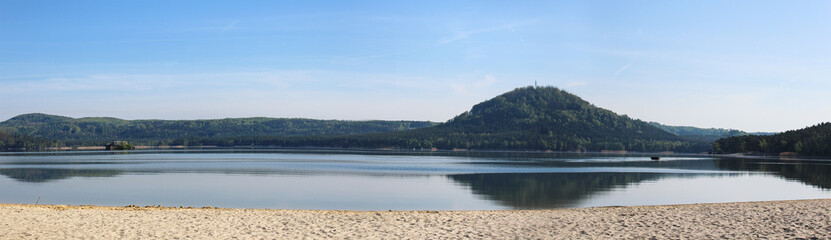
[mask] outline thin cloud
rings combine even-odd
[[[383,54],[364,55],[360,56],[343,57],[339,57],[334,60],[340,63],[353,64],[359,64],[368,62],[372,60],[398,56],[408,54],[413,51],[404,51],[402,52],[398,52]]]
[[[320,86],[335,84],[347,86],[352,90],[429,89],[437,88],[438,81],[416,76],[409,76],[378,74],[366,74],[350,72],[325,71],[289,70],[285,71],[216,72],[212,73],[152,74],[103,74],[74,77],[49,77],[24,81],[9,81],[0,86],[0,92],[6,92],[18,94],[47,94],[67,92],[87,92],[91,93],[106,92],[154,92],[162,94],[172,94],[169,92],[194,91],[201,91],[205,92],[220,89],[224,91],[238,89],[265,91],[270,91],[290,89],[320,89]],[[330,88],[331,91],[340,92],[350,91],[344,89]]]
[[[568,88],[584,86],[588,84],[587,82],[581,81],[577,81],[573,82],[565,83],[564,88]]]
[[[490,75],[485,75],[483,79],[475,82],[457,83],[451,83],[450,86],[453,91],[457,94],[467,96],[472,96],[477,97],[481,95],[476,93],[482,91],[480,90],[486,89],[491,86],[498,82],[499,82],[496,78]]]
[[[464,31],[457,32],[452,36],[443,38],[438,41],[438,45],[444,45],[460,40],[468,38],[474,35],[485,33],[498,31],[505,30],[509,30],[515,32],[514,27],[526,25],[536,22],[537,21],[527,21],[523,22],[511,24],[508,24],[486,28]]]
[[[616,71],[614,75],[616,77],[621,73],[630,67],[631,63],[627,63],[627,64],[623,66]]]
[[[239,20],[235,20],[224,26],[220,28],[220,32],[223,33],[228,32],[226,31],[234,30],[236,26],[240,21]]]

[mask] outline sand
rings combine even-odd
[[[831,238],[831,199],[787,201],[630,207],[609,207],[574,209],[511,211],[403,211],[381,212],[297,210],[203,209],[139,207],[115,207],[0,204],[0,239],[246,239],[453,239],[464,238],[487,239],[680,239],[736,239]]]

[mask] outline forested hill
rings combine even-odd
[[[343,135],[398,131],[434,126],[436,123],[421,121],[354,121],[270,118],[234,118],[210,120],[125,120],[114,118],[74,118],[36,113],[20,115],[0,123],[0,132],[4,132],[60,141],[69,144],[101,144],[108,141],[119,140],[125,140],[147,144],[168,144],[170,140],[193,137],[218,138],[246,136],[297,136],[320,135]]]
[[[450,149],[588,151],[617,150],[654,152],[661,151],[696,152],[710,151],[711,143],[686,140],[641,121],[632,119],[595,106],[574,95],[553,87],[525,87],[516,89],[476,105],[470,110],[438,126],[399,132],[340,137],[244,138],[222,139],[190,139],[189,142],[202,142],[213,145],[220,145],[224,143],[287,146],[291,147],[306,146],[418,149],[426,148]]]
[[[721,139],[714,143],[714,151],[718,153],[750,153],[774,155],[778,155],[784,153],[794,153],[809,156],[831,156],[831,123],[822,123],[817,125],[798,130],[794,130],[767,136],[750,135],[733,137]]]
[[[43,149],[49,147],[55,147],[60,145],[61,143],[54,141],[46,140],[23,135],[0,132],[0,151],[16,150],[25,149]]]
[[[675,134],[689,140],[695,141],[714,142],[719,139],[728,137],[748,135],[754,133],[748,133],[740,130],[717,128],[700,128],[688,126],[673,126],[665,125],[655,122],[649,122],[649,124],[668,132]],[[764,135],[763,133],[753,135]]]
[[[473,148],[513,148],[567,151],[580,150],[596,151],[607,150],[650,151],[707,151],[706,147],[692,143],[642,121],[633,119],[593,105],[577,96],[553,87],[526,87],[516,89],[476,105],[469,111],[458,116],[446,123],[432,128],[423,129],[422,132],[445,132]]]
[[[620,150],[643,152],[673,151],[678,152],[703,152],[712,150],[712,142],[685,139],[644,122],[597,107],[574,95],[553,87],[526,87],[519,88],[473,106],[471,110],[461,114],[442,124],[411,121],[349,121],[294,119],[255,118],[180,121],[160,120],[126,120],[111,118],[73,118],[41,114],[30,114],[22,115],[0,123],[0,131],[58,141],[68,145],[87,144],[99,144],[114,140],[125,140],[140,144],[165,145],[206,145],[229,146],[251,145],[293,147],[337,147],[360,148],[427,149],[524,150],[584,151]]]
[[[649,124],[671,133],[681,136],[701,136],[705,135],[724,136],[735,136],[748,135],[749,133],[739,130],[734,129],[712,128],[700,128],[688,126],[674,126],[664,125],[657,122],[649,122]]]

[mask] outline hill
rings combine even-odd
[[[511,148],[568,151],[590,151],[613,150],[642,151],[669,151],[681,148],[687,143],[682,139],[639,120],[635,120],[595,106],[577,96],[553,87],[526,87],[516,89],[476,105],[469,111],[461,114],[446,123],[435,127],[438,132],[447,132],[465,144],[459,147],[485,148]],[[492,139],[497,141],[474,141],[477,139]]]
[[[0,132],[0,151],[5,151],[25,149],[32,150],[45,149],[43,148],[61,146],[62,144],[56,141],[51,141],[18,134],[11,134],[4,132]]]
[[[53,140],[59,140],[69,144],[99,144],[113,140],[126,140],[135,143],[157,145],[277,146],[288,147],[336,147],[341,148],[446,149],[588,151],[626,151],[649,152],[669,151],[684,152],[697,152],[710,151],[713,142],[686,139],[644,122],[597,107],[575,95],[553,87],[525,87],[516,89],[475,105],[469,110],[444,123],[405,121],[350,121],[295,119],[251,118],[176,121],[166,120],[125,120],[113,118],[73,118],[42,114],[25,114],[0,123],[0,131],[4,131]]]
[[[665,125],[655,122],[649,122],[649,124],[663,130],[677,135],[683,138],[694,141],[714,142],[719,139],[728,137],[748,135],[754,133],[748,133],[740,130],[717,128],[700,128],[688,126],[673,126]]]
[[[63,141],[68,144],[101,144],[108,141],[117,140],[125,140],[145,144],[167,144],[175,139],[194,137],[219,138],[246,136],[272,136],[341,135],[360,134],[408,130],[436,125],[436,123],[421,121],[358,121],[318,120],[294,118],[233,118],[209,120],[126,120],[114,118],[75,118],[35,113],[20,115],[0,123],[0,131],[46,139]]]
[[[681,136],[733,136],[748,135],[749,133],[739,130],[734,129],[712,128],[700,128],[688,126],[673,126],[665,125],[655,122],[649,122],[649,124],[671,133]]]
[[[189,142],[203,142],[211,144],[221,144],[227,142],[261,145],[288,146],[292,147],[305,146],[348,147],[416,149],[425,148],[452,149],[508,150],[601,151],[605,150],[646,151],[673,151],[694,152],[709,151],[710,143],[686,140],[642,121],[619,115],[611,111],[597,107],[574,95],[553,87],[525,87],[519,88],[473,106],[471,110],[463,113],[444,123],[436,126],[400,132],[372,134],[343,137],[241,138],[225,139],[190,139]]]
[[[713,147],[715,152],[720,153],[751,153],[773,155],[779,155],[783,153],[794,153],[809,156],[831,156],[831,123],[822,123],[817,125],[798,130],[794,130],[772,135],[764,136],[752,135],[731,137],[722,139],[715,142]]]
[[[778,133],[772,132],[750,132],[750,133],[734,129],[712,128],[700,128],[688,126],[674,126],[664,125],[657,122],[650,122],[648,123],[663,130],[677,135],[689,140],[694,141],[714,142],[719,139],[736,136],[753,135],[773,135]]]

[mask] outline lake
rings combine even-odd
[[[398,152],[278,149],[253,150],[202,150],[93,152],[0,153],[0,203],[125,206],[130,205],[148,205],[238,208],[365,210],[473,210],[534,209],[728,202],[831,198],[831,161],[819,159],[737,158],[690,155],[664,156],[661,161],[651,161],[648,155],[630,155],[500,152]]]

